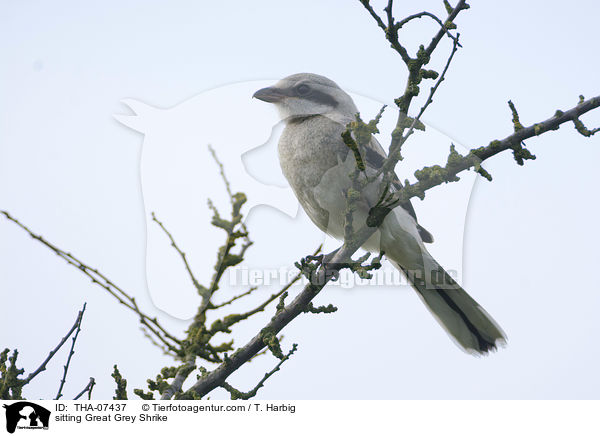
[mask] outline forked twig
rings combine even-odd
[[[50,351],[47,357],[41,364],[38,368],[29,374],[24,381],[23,385],[30,383],[38,374],[46,370],[46,366],[54,356],[60,349],[75,330],[80,328],[81,319],[85,310],[86,304],[84,304],[83,309],[79,313],[74,324],[54,349]]]

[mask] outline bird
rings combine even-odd
[[[346,193],[352,185],[351,173],[359,162],[342,137],[359,112],[351,96],[329,78],[314,73],[298,73],[283,78],[272,86],[260,89],[253,94],[255,98],[274,105],[285,125],[278,143],[278,152],[281,169],[303,209],[318,228],[333,237],[343,241],[347,207]],[[422,301],[455,343],[465,352],[475,355],[484,355],[506,344],[506,335],[493,318],[463,289],[450,276],[428,251],[425,244],[434,242],[431,233],[418,224],[415,211],[409,200],[394,208],[385,218],[374,233],[361,247],[370,252],[383,252],[388,260],[404,274]],[[366,176],[375,179],[363,188],[353,214],[353,229],[356,230],[365,223],[370,211],[381,197],[381,176],[379,171],[388,155],[375,137],[358,145]],[[403,187],[396,174],[390,188],[396,192]]]

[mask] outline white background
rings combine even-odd
[[[261,401],[241,402],[205,401],[194,404],[206,409],[197,413],[178,411],[158,413],[167,418],[166,422],[140,422],[139,415],[146,414],[153,416],[156,402],[140,401],[129,401],[124,412],[97,412],[86,410],[74,411],[76,402],[68,401],[55,402],[44,401],[38,403],[51,411],[48,434],[69,436],[82,434],[103,435],[107,432],[134,434],[159,435],[176,430],[184,431],[201,425],[204,432],[212,434],[222,431],[225,421],[229,432],[243,432],[247,434],[278,435],[283,427],[288,435],[305,435],[318,425],[320,433],[341,433],[351,435],[361,435],[372,432],[389,433],[392,428],[397,435],[404,431],[416,434],[479,435],[484,427],[488,435],[525,434],[540,432],[550,435],[561,435],[571,432],[583,435],[597,435],[597,428],[594,419],[598,401],[567,401],[545,402],[519,401],[512,402],[500,401],[315,401]],[[116,421],[116,414],[136,416],[136,421]],[[191,406],[190,402],[168,402],[171,407]],[[237,411],[207,411],[213,408],[235,407]],[[111,416],[111,422],[86,421],[90,419]],[[106,403],[94,401],[84,404],[103,408]],[[67,407],[66,412],[55,411],[59,404]],[[279,411],[267,411],[268,406],[278,407]],[[28,434],[26,429],[16,429],[17,433]],[[5,426],[4,417],[0,415],[0,425]],[[81,417],[81,424],[74,420],[75,416]],[[141,411],[144,406],[150,407],[148,412]],[[238,408],[246,406],[243,412]],[[510,415],[513,419],[503,419]],[[289,411],[283,411],[283,405]],[[438,419],[431,419],[433,414]]]
[[[141,136],[115,121],[112,114],[128,112],[119,101],[130,97],[164,109],[175,106],[207,90],[240,81],[276,79],[304,70],[326,75],[351,92],[389,103],[404,90],[405,68],[359,2],[325,1],[287,2],[265,1],[204,4],[197,2],[0,2],[0,9],[0,209],[7,210],[42,235],[101,270],[135,296],[146,311],[162,315],[172,330],[182,332],[188,324],[160,313],[149,300],[145,269],[146,226],[140,176]],[[340,307],[335,315],[301,317],[284,330],[286,347],[299,342],[299,350],[260,392],[258,398],[313,399],[501,399],[596,398],[600,383],[597,372],[600,356],[596,343],[600,328],[596,312],[600,302],[597,275],[598,247],[597,162],[600,155],[599,138],[586,139],[569,125],[526,143],[539,158],[519,168],[509,154],[490,160],[486,167],[496,180],[476,182],[465,226],[463,284],[503,327],[509,338],[508,348],[479,360],[458,350],[409,289],[328,289],[318,301]],[[514,101],[526,126],[576,104],[578,95],[598,95],[597,25],[598,5],[594,2],[504,2],[477,2],[457,20],[463,46],[424,121],[465,147],[479,146],[512,133],[507,99]],[[18,348],[26,372],[33,370],[68,329],[85,300],[88,306],[64,395],[70,399],[93,375],[97,380],[94,398],[110,399],[115,386],[109,374],[117,362],[132,391],[171,362],[147,342],[137,327],[135,317],[4,218],[0,222],[0,347]],[[256,265],[290,264],[311,250],[321,237],[308,223],[257,209],[251,230],[258,244],[248,253]],[[437,236],[437,249],[443,251],[447,192],[457,188],[445,186],[431,190],[425,202],[414,202],[422,223]],[[32,399],[54,397],[66,354],[65,349],[23,394]],[[262,357],[231,378],[238,389],[249,390],[273,363],[272,357]],[[408,47],[428,42],[436,27],[425,22],[412,25],[404,34]],[[237,326],[237,345],[257,333],[273,309],[259,319]],[[198,190],[197,204],[204,205],[207,197],[225,201],[218,181]],[[185,248],[213,255],[215,248],[190,240]],[[442,2],[421,2],[420,7],[443,14]],[[210,277],[212,265],[198,264],[200,278]],[[583,117],[591,128],[600,125],[600,115]],[[418,11],[398,2],[397,16]],[[221,105],[213,109],[227,119],[232,109]],[[258,117],[267,138],[273,123]],[[267,113],[266,105],[255,101],[256,113]],[[211,398],[227,398],[226,393],[213,393]]]

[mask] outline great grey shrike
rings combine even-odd
[[[273,86],[261,89],[254,94],[255,98],[274,104],[286,125],[278,144],[279,158],[283,173],[308,216],[321,230],[338,239],[343,239],[347,202],[344,193],[351,185],[350,175],[356,164],[354,155],[345,144],[341,136],[358,112],[352,98],[330,79],[316,74],[302,73],[286,77]],[[428,252],[424,244],[434,242],[431,234],[417,223],[416,214],[410,202],[406,202],[391,210],[376,232],[365,243],[362,248],[372,252],[385,252],[386,257],[405,275],[423,302],[456,343],[464,350],[473,354],[484,354],[506,341],[504,333],[487,312],[458,285]],[[353,219],[356,231],[364,224],[370,209],[378,202],[381,177],[365,187]],[[366,176],[375,175],[386,157],[386,152],[373,136],[369,143],[359,151],[366,166]],[[402,188],[400,182],[396,177],[394,189]]]

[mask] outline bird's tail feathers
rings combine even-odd
[[[416,272],[407,270],[394,263],[397,268],[403,271],[421,299],[440,324],[459,346],[467,352],[478,355],[485,354],[496,349],[498,345],[504,345],[506,341],[506,335],[490,315],[464,290],[450,276],[433,258],[428,258],[434,262],[435,268],[427,275],[424,269]]]

